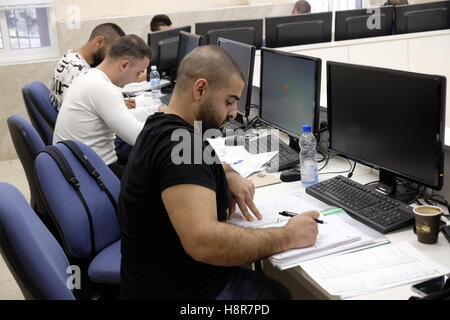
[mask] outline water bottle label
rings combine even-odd
[[[152,89],[157,89],[160,85],[160,80],[158,79],[151,79],[150,82]]]
[[[317,163],[314,161],[308,160],[310,161],[304,161],[304,162],[301,167],[301,180],[304,185],[310,185],[314,184],[318,182],[318,172]]]

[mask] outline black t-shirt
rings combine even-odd
[[[128,299],[143,299],[147,298],[166,299],[214,299],[224,287],[233,268],[215,266],[195,261],[184,250],[178,236],[171,223],[161,198],[162,191],[171,186],[182,184],[192,184],[204,186],[216,192],[218,221],[226,221],[229,198],[228,188],[223,168],[219,161],[211,164],[211,159],[203,162],[202,152],[209,147],[205,152],[213,150],[207,141],[202,141],[201,135],[193,129],[193,127],[177,116],[158,113],[148,118],[133,148],[123,177],[119,202],[119,216],[122,232],[122,263],[121,267],[122,287],[122,297]],[[191,156],[180,150],[180,142],[189,142],[192,149]],[[184,157],[184,164],[175,164],[171,157],[173,148],[175,153]],[[172,133],[177,130],[174,136],[183,137],[171,142]],[[209,153],[216,157],[214,151]]]

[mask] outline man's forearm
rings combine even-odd
[[[252,229],[246,229],[225,223],[217,222],[214,227],[203,234],[202,241],[198,245],[202,247],[202,253],[198,260],[212,265],[229,266],[236,266],[253,262],[279,252],[290,249],[291,240],[288,234],[284,228],[267,228],[258,230]]]

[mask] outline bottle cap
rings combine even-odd
[[[302,131],[306,133],[311,132],[312,128],[311,125],[303,125],[302,127]]]
[[[151,68],[151,70],[157,70],[157,66],[156,65],[152,65]]]

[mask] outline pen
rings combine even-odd
[[[296,216],[297,214],[297,213],[286,211],[282,211],[280,212],[279,213],[279,214],[284,216],[291,217]],[[325,222],[319,219],[314,219],[318,224],[322,224]]]

